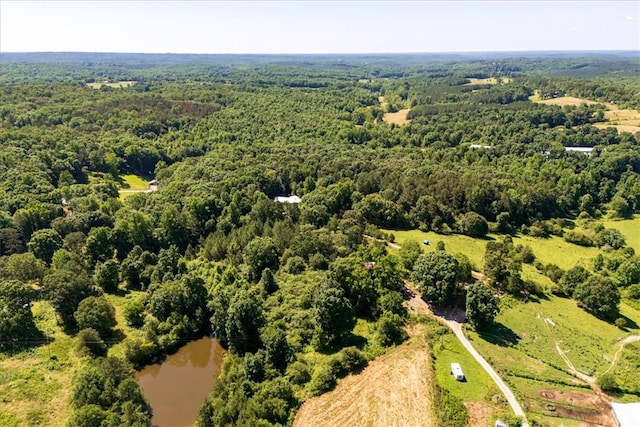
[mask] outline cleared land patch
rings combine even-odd
[[[395,124],[400,126],[405,124],[409,122],[407,118],[410,109],[403,109],[392,113],[385,113],[383,117],[383,121],[390,124]],[[382,107],[386,107],[386,102],[383,96],[379,96],[378,100]]]
[[[566,96],[560,97],[542,100],[536,100],[535,102],[548,105],[570,106],[579,106],[583,104],[583,103],[589,105],[601,104],[608,105],[606,104],[593,101],[581,98]]]
[[[481,79],[477,78],[467,78],[468,81],[470,82],[464,85],[485,85],[487,84],[494,85],[498,83],[497,79],[493,77],[489,78],[485,78]]]
[[[383,117],[383,121],[387,122],[387,123],[399,125],[403,125],[409,122],[407,116],[410,110],[408,109],[402,109],[394,113],[385,113]]]
[[[132,86],[138,82],[134,81],[118,81],[116,82],[98,82],[86,83],[87,86],[93,89],[99,89],[104,86],[106,86],[114,88],[119,88]]]
[[[306,401],[297,413],[294,423],[295,427],[339,426],[436,426],[433,414],[434,375],[429,363],[429,348],[423,337],[415,336],[406,342],[373,361],[359,375],[352,375],[340,381],[335,390]]]
[[[621,109],[616,105],[612,103],[598,102],[582,98],[572,97],[567,96],[549,99],[541,100],[538,93],[530,97],[531,101],[547,105],[570,106],[578,106],[584,104],[590,105],[599,104],[605,105],[607,109],[603,117],[608,121],[594,124],[595,127],[602,129],[610,127],[616,128],[618,132],[629,132],[634,133],[640,131],[640,111],[631,109]]]

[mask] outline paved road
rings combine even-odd
[[[433,314],[437,319],[448,326],[467,350],[478,362],[490,376],[500,389],[506,398],[515,415],[522,417],[522,427],[529,427],[529,425],[524,411],[513,393],[491,366],[478,352],[472,345],[463,333],[461,322],[464,316],[464,313],[450,311],[436,314],[432,311],[428,304],[422,299],[416,291],[406,287],[405,291],[412,295],[410,305],[420,312]]]

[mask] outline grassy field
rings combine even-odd
[[[617,228],[626,238],[626,245],[635,249],[636,254],[640,254],[640,215],[635,215],[633,219],[622,220],[606,219],[601,221],[606,228]]]
[[[136,175],[130,174],[122,175],[121,177],[123,181],[123,188],[131,190],[147,190],[148,181],[141,177]]]
[[[578,308],[573,300],[554,297],[524,304],[513,301],[508,297],[503,297],[502,309],[496,320],[496,327],[481,335],[467,327],[465,332],[475,346],[488,360],[507,382],[512,384],[521,398],[535,407],[528,409],[545,420],[544,409],[536,406],[544,396],[542,392],[549,391],[557,395],[573,393],[573,403],[579,407],[575,410],[579,415],[605,419],[609,416],[605,405],[596,397],[587,384],[572,375],[568,366],[557,350],[557,345],[578,371],[593,376],[605,372],[610,366],[621,340],[639,332],[640,313],[622,303],[622,313],[632,321],[633,328],[623,331],[612,325],[601,321]],[[640,366],[626,364],[630,369],[625,372],[629,378],[640,378]],[[600,408],[600,412],[588,413],[595,408]]]
[[[73,349],[75,344],[74,339],[64,334],[56,322],[55,313],[52,306],[46,302],[38,301],[32,308],[36,324],[48,337],[48,342],[10,356],[0,354],[0,425],[8,427],[35,426],[65,426],[69,416],[68,400],[71,387],[72,372],[79,366],[80,362]]]
[[[407,241],[412,241],[421,242],[426,239],[432,243],[428,246],[422,245],[423,250],[427,252],[436,250],[436,244],[439,240],[444,242],[446,251],[453,253],[464,253],[479,270],[482,265],[482,258],[484,253],[487,240],[478,239],[458,234],[443,235],[432,232],[424,232],[417,230],[402,230],[398,231],[392,230],[383,230],[384,232],[391,233],[395,236],[395,242],[400,245]]]
[[[571,105],[572,106],[579,106],[584,103],[590,105],[598,104],[598,102],[593,101],[585,99],[568,96],[560,97],[549,99],[541,100],[539,99],[535,101],[542,104],[550,105],[567,106]]]
[[[131,174],[126,175],[121,176],[123,183],[123,189],[119,190],[119,198],[121,202],[128,197],[135,194],[148,191],[148,182],[142,177]]]
[[[86,83],[86,87],[87,86],[93,89],[99,89],[104,86],[106,86],[114,88],[119,88],[132,86],[138,82],[135,81],[120,81],[116,82],[100,82]]]
[[[467,352],[455,336],[445,327],[434,321],[427,321],[428,330],[427,337],[431,344],[434,361],[434,367],[437,384],[465,402],[470,416],[470,425],[486,425],[498,418],[505,418],[510,414],[510,410],[502,393],[479,363]],[[462,382],[455,380],[450,372],[451,363],[460,363],[467,381]]]
[[[483,79],[475,78],[468,78],[466,79],[470,82],[464,85],[494,85],[498,83],[497,79],[493,77],[489,78],[485,78]]]

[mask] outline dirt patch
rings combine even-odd
[[[300,409],[294,421],[294,427],[345,426],[378,426],[382,427],[393,426],[435,426],[433,412],[434,374],[429,363],[429,349],[424,340],[416,336],[408,341],[375,360],[360,374],[350,376],[340,381],[336,389],[318,397],[307,400]]]
[[[536,397],[527,397],[527,404],[531,412],[553,417],[559,417],[573,419],[591,424],[606,426],[615,425],[610,406],[608,402],[602,397],[598,395],[574,391],[565,391],[559,390],[545,389],[539,391]]]
[[[390,124],[403,125],[409,122],[407,116],[410,110],[408,109],[402,109],[394,113],[385,113],[383,117],[383,121]]]
[[[491,418],[495,410],[489,406],[485,402],[469,401],[464,403],[464,405],[467,409],[469,416],[469,426],[486,426],[490,425]]]

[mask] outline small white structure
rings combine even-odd
[[[491,149],[492,147],[488,145],[475,144],[471,144],[470,147],[472,149],[481,149],[479,148],[487,149]]]
[[[577,152],[582,153],[587,156],[591,156],[594,148],[592,147],[565,147],[565,151],[568,152]]]
[[[640,402],[628,403],[628,404],[613,402],[611,403],[612,411],[613,415],[616,422],[616,426],[621,427],[635,427],[640,426]]]
[[[297,196],[294,195],[286,197],[287,196],[276,196],[274,199],[275,202],[284,203],[290,203],[297,204],[301,202],[301,198]]]
[[[494,427],[508,427],[508,426],[504,421],[500,420],[496,420]]]
[[[457,381],[464,381],[465,377],[460,365],[457,363],[451,363],[451,372],[454,377]]]

